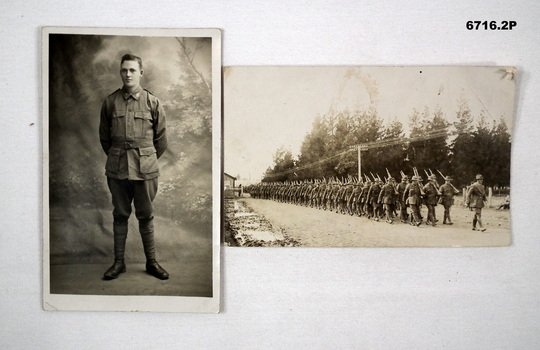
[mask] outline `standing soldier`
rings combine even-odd
[[[120,274],[126,272],[126,266],[124,260],[126,242],[128,231],[128,220],[132,212],[133,203],[146,258],[146,272],[155,277],[164,280],[169,278],[169,274],[156,261],[152,202],[157,194],[159,173],[158,158],[163,154],[167,147],[165,116],[161,103],[155,96],[140,86],[140,80],[143,75],[142,58],[127,54],[122,57],[120,65],[120,74],[124,86],[107,97],[102,105],[99,130],[100,141],[103,149],[107,156],[106,171],[107,181],[112,197],[113,208],[114,264],[103,274],[106,280],[116,279]]]
[[[391,177],[389,177],[388,182],[383,186],[381,190],[378,198],[378,202],[383,204],[386,215],[386,222],[392,224],[393,222],[393,215],[394,207],[396,200],[397,192],[395,188],[395,180]]]
[[[484,232],[486,230],[483,225],[481,219],[481,211],[484,206],[484,202],[487,201],[485,185],[484,187],[483,182],[483,176],[479,174],[476,177],[476,182],[470,186],[467,192],[467,196],[466,205],[472,209],[474,209],[475,213],[472,224],[473,225],[472,230],[476,230],[476,224],[478,223],[480,227],[480,231]]]
[[[407,221],[408,217],[407,211],[407,207],[405,203],[405,200],[403,195],[408,184],[409,184],[409,180],[407,175],[403,175],[402,177],[402,181],[397,185],[397,191],[398,195],[397,200],[399,203],[400,217],[400,221],[404,223]]]
[[[425,224],[431,224],[432,226],[436,226],[435,207],[437,205],[439,193],[435,184],[436,179],[435,175],[430,175],[428,178],[428,183],[422,188],[425,193],[425,203],[428,209],[428,216]]]
[[[445,176],[445,183],[440,188],[441,195],[439,203],[444,206],[444,217],[443,224],[451,225],[453,224],[451,220],[450,213],[451,206],[454,204],[454,195],[460,192],[452,186],[451,183],[452,179],[448,176]]]
[[[421,187],[418,183],[418,177],[414,175],[411,179],[411,183],[407,185],[403,195],[403,201],[405,201],[407,205],[409,205],[411,209],[411,225],[421,226],[421,219],[419,210],[421,203],[421,196],[423,195],[423,191]]]

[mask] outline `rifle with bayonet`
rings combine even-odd
[[[460,193],[460,192],[453,184],[449,182],[450,186],[457,192],[455,193]],[[442,176],[445,181],[446,178],[441,171],[437,170],[438,173]]]

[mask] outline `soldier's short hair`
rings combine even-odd
[[[122,56],[121,60],[121,64],[123,64],[124,61],[134,61],[138,62],[140,70],[144,69],[143,68],[143,65],[142,60],[140,57],[130,54],[126,54]]]

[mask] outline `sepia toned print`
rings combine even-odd
[[[512,67],[227,67],[224,73],[224,138],[225,172],[225,217],[224,235],[226,244],[233,246],[382,247],[417,246],[504,246],[510,244],[510,163],[516,70]]]
[[[44,307],[48,310],[99,310],[122,311],[219,312],[219,238],[220,169],[219,134],[211,131],[220,129],[220,30],[157,30],[74,28],[43,28],[44,160]]]

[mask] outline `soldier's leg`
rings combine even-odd
[[[368,208],[368,205],[366,201],[364,201],[363,206],[363,211],[369,220],[370,216]]]
[[[482,232],[486,230],[483,225],[481,218],[481,213],[482,209],[481,208],[477,208],[476,211],[477,223],[479,224],[480,230]]]
[[[432,225],[435,226],[434,208],[434,206],[430,204],[426,204],[427,208],[428,211],[426,225],[428,222]]]
[[[410,211],[409,222],[411,225],[415,225],[416,221],[416,219],[414,205],[409,204]]]
[[[407,220],[407,208],[404,202],[401,203],[400,214],[400,218],[401,222],[405,223]]]
[[[153,276],[160,279],[168,279],[169,275],[156,261],[154,234],[153,215],[153,207],[152,202],[157,192],[158,184],[158,178],[140,181],[133,181],[134,185],[134,203],[136,216],[139,222],[139,230],[141,235],[144,251],[146,258],[146,271]]]
[[[448,213],[445,205],[443,215],[443,224],[447,224],[448,222]]]
[[[114,254],[115,256],[114,263],[104,274],[104,279],[109,280],[117,278],[120,273],[126,272],[126,267],[124,259],[128,228],[128,220],[131,213],[131,204],[133,197],[133,191],[131,185],[128,180],[120,180],[107,177],[107,182],[111,193],[114,210],[113,211],[113,228]]]
[[[473,225],[472,229],[475,230],[476,230],[477,220],[477,214],[475,209],[475,213],[473,219],[472,225]]]
[[[418,211],[418,205],[412,204],[410,204],[411,213],[410,224],[418,226],[420,221]]]
[[[446,224],[451,225],[453,224],[451,220],[450,213],[450,211],[451,205],[449,205],[445,204],[444,207],[445,211],[444,212],[445,217],[444,219]]]
[[[393,209],[391,204],[384,204],[386,215],[386,220],[388,223],[392,223],[393,221],[393,212],[392,214]]]

